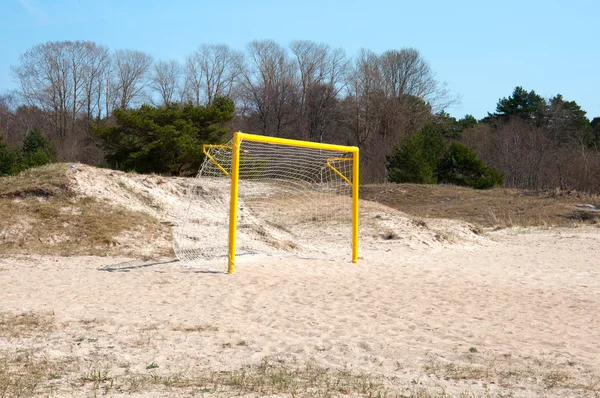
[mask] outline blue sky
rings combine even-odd
[[[546,97],[560,93],[568,100],[576,100],[591,117],[600,116],[600,28],[597,19],[600,14],[600,0],[493,1],[473,0],[437,1],[348,0],[344,1],[320,0],[283,1],[267,0],[241,1],[165,0],[0,0],[0,91],[17,88],[10,73],[10,66],[18,64],[20,55],[36,44],[56,40],[90,40],[107,46],[111,49],[135,49],[150,53],[157,59],[176,59],[181,61],[201,43],[223,43],[240,50],[252,39],[272,39],[285,46],[292,40],[312,40],[345,49],[348,55],[354,56],[362,46],[378,53],[391,49],[414,47],[429,61],[439,80],[447,82],[451,93],[462,96],[461,105],[448,111],[457,118],[468,113],[480,118],[493,111],[499,98],[509,96],[517,84]]]

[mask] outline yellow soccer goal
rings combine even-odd
[[[173,229],[174,252],[185,266],[213,268],[221,264],[230,273],[235,271],[236,258],[249,255],[278,255],[287,254],[301,257],[338,259],[345,255],[356,263],[358,259],[358,219],[359,151],[357,147],[334,145],[248,134],[236,132],[231,141],[223,145],[204,145],[206,158],[188,193]]]

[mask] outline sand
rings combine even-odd
[[[240,260],[235,275],[188,270],[169,259],[152,262],[124,258],[20,256],[0,258],[0,312],[52,313],[57,327],[42,338],[20,339],[0,336],[0,352],[32,347],[50,359],[77,357],[77,371],[53,382],[57,395],[78,396],[91,387],[77,382],[86,370],[103,368],[112,375],[147,374],[149,363],[160,365],[152,371],[160,375],[192,375],[211,370],[232,370],[270,358],[293,364],[309,363],[382,377],[389,391],[406,394],[417,391],[522,396],[597,396],[600,377],[600,235],[597,227],[574,229],[510,229],[489,233],[477,243],[411,246],[402,240],[365,242],[359,263],[278,257],[250,257]],[[132,395],[177,396],[194,393],[185,389],[164,391],[151,388]],[[184,331],[202,325],[203,331]]]
[[[171,242],[168,237],[138,243],[139,253],[131,258],[109,257],[0,256],[0,314],[33,313],[51,320],[51,330],[16,336],[0,333],[0,388],[2,384],[2,358],[18,358],[26,353],[41,361],[64,364],[60,375],[41,381],[36,390],[43,396],[216,396],[293,396],[289,390],[265,392],[230,385],[207,389],[195,382],[168,387],[163,381],[173,378],[196,380],[216,372],[240,372],[264,361],[286,367],[314,366],[322,372],[345,372],[379,383],[376,389],[390,396],[505,396],[526,397],[549,396],[599,396],[600,386],[600,229],[594,226],[569,229],[516,228],[482,232],[466,223],[450,220],[416,219],[377,203],[361,202],[360,263],[351,265],[349,254],[330,244],[331,237],[348,235],[335,229],[327,240],[316,232],[307,245],[285,254],[239,256],[235,275],[204,270],[225,270],[224,261],[212,261],[208,267],[186,268],[174,258],[152,258],[152,248],[164,252]],[[129,174],[79,165],[69,171],[74,189],[79,195],[95,197],[106,204],[146,212],[161,222],[175,224],[189,180]],[[334,388],[319,395],[303,389],[294,396],[333,396],[342,392]],[[361,388],[347,391],[350,396],[369,396]],[[323,260],[322,249],[333,251],[335,260]],[[247,230],[248,239],[264,237]]]

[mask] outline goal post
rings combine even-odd
[[[175,254],[184,262],[190,260],[212,260],[227,256],[227,273],[235,272],[237,254],[243,254],[272,253],[282,251],[306,254],[315,250],[339,257],[339,253],[345,252],[347,247],[353,263],[358,262],[359,186],[359,151],[357,147],[312,142],[235,132],[231,141],[223,145],[204,145],[205,159],[173,231]],[[219,242],[226,239],[227,247]]]

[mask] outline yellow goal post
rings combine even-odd
[[[345,252],[355,264],[358,260],[359,208],[359,148],[352,146],[336,145],[235,132],[231,141],[222,145],[204,145],[205,160],[189,192],[173,230],[173,246],[175,253],[185,266],[196,266],[226,259],[228,273],[234,273],[236,266],[236,256],[252,254],[268,255],[291,254],[296,256],[338,259]]]

